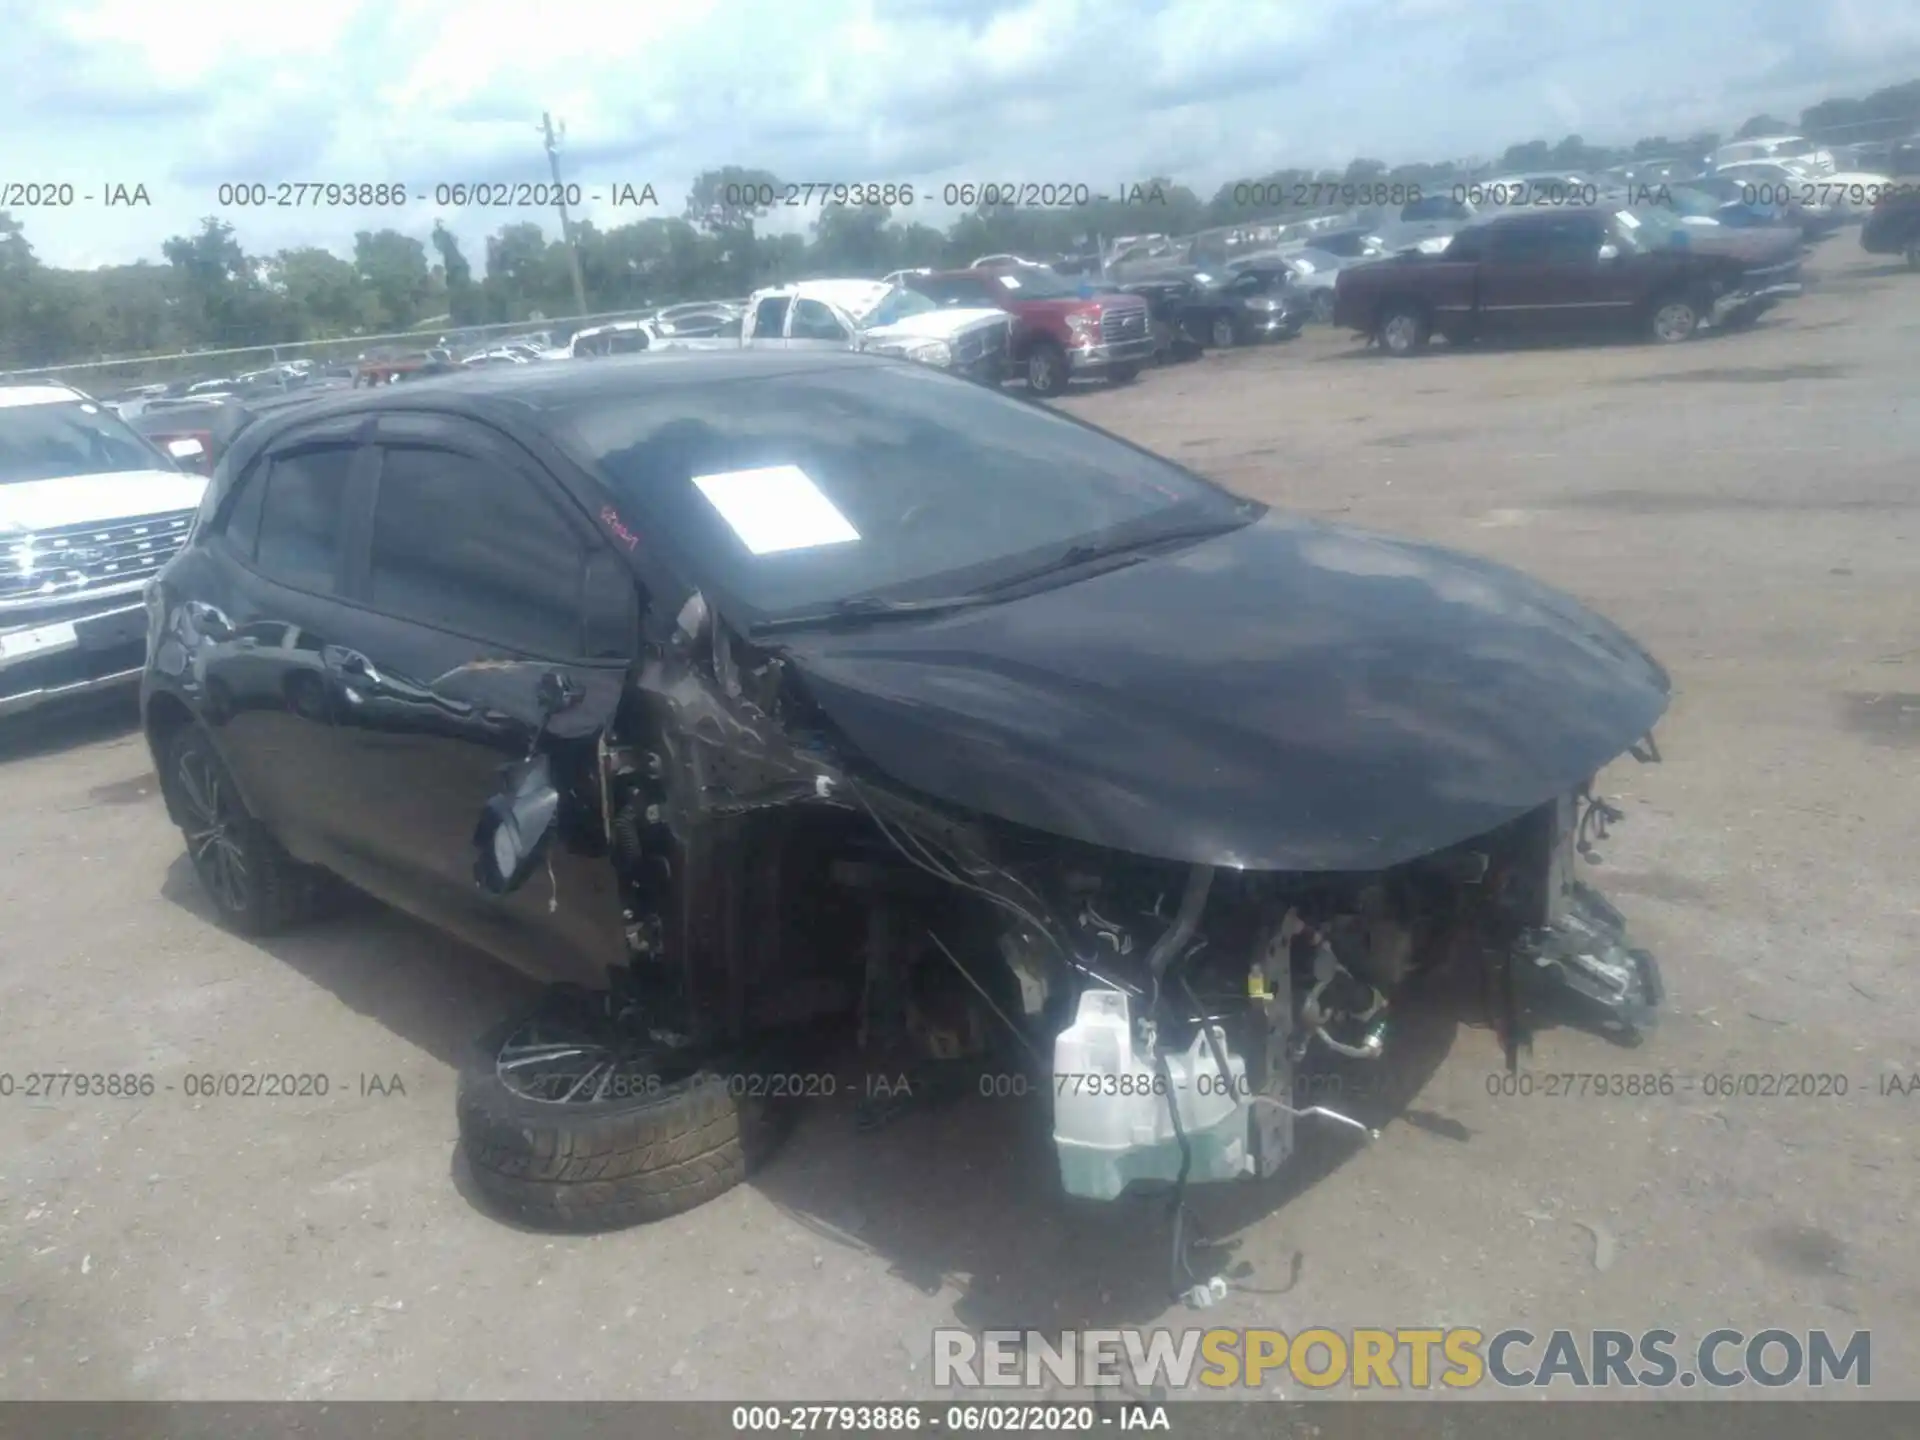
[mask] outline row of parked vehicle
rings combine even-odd
[[[897,355],[995,385],[1017,380],[1038,396],[1057,396],[1078,380],[1128,383],[1144,369],[1214,349],[1295,337],[1307,323],[1338,323],[1399,356],[1420,351],[1435,334],[1457,343],[1518,332],[1634,329],[1665,342],[1746,324],[1800,291],[1799,253],[1858,221],[1863,248],[1920,262],[1920,142],[1892,142],[1865,161],[1791,135],[1741,140],[1699,160],[1658,156],[1602,173],[1529,172],[1467,181],[1413,197],[1395,211],[1328,213],[1283,225],[1228,227],[1177,239],[1163,235],[1122,236],[1097,252],[1037,258],[1005,253],[983,256],[964,269],[908,268],[875,278],[816,279],[766,288],[743,298],[689,302],[575,332],[562,342],[546,334],[367,355],[344,365],[295,360],[234,377],[139,387],[113,399],[120,415],[184,463],[211,470],[224,409],[237,404],[248,412],[317,389],[378,385],[464,371],[671,349],[842,348]]]

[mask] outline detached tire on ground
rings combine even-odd
[[[530,1017],[517,1017],[493,1028],[475,1044],[458,1077],[457,1126],[474,1185],[501,1212],[536,1229],[581,1232],[612,1230],[666,1218],[688,1211],[733,1189],[770,1153],[779,1138],[776,1118],[764,1099],[746,1094],[729,1076],[705,1069],[655,1088],[603,1100],[563,1102],[533,1098],[502,1080],[498,1058]]]

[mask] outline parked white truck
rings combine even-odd
[[[0,385],[0,717],[29,709],[49,700],[138,682],[145,656],[147,620],[143,591],[148,580],[183,546],[207,483],[128,426],[111,408],[64,384]]]

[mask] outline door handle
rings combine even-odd
[[[373,685],[380,684],[380,676],[370,660],[362,654],[339,647],[330,647],[325,651],[324,662],[328,670],[345,679],[361,681]]]

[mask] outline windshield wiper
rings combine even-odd
[[[841,624],[930,615],[988,603],[988,598],[983,592],[912,600],[892,599],[874,594],[864,594],[843,598],[818,611],[775,617],[748,625],[748,638],[803,629],[826,628]]]
[[[1258,511],[1257,502],[1248,501],[1236,507],[1236,518],[1229,520],[1217,518],[1185,525],[1160,529],[1150,533],[1097,541],[1080,542],[1069,546],[1035,566],[981,587],[981,593],[999,593],[1054,574],[1113,558],[1127,564],[1137,563],[1147,558],[1147,553],[1167,545],[1210,538],[1239,529]]]

